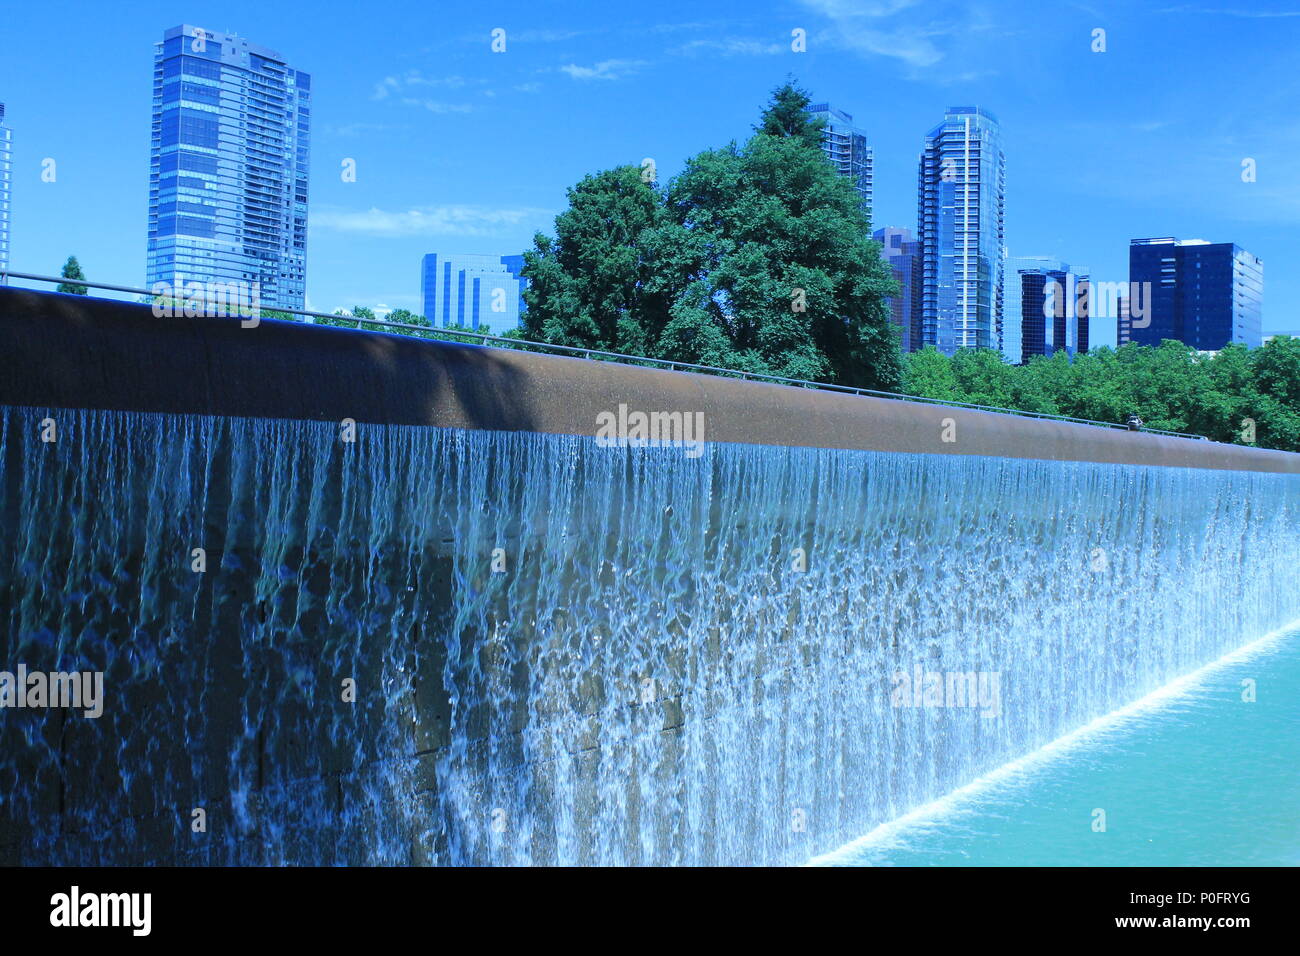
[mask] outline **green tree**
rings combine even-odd
[[[1004,362],[1000,353],[991,349],[964,349],[956,351],[951,363],[952,371],[967,402],[991,407],[1004,408],[1015,408],[1014,369]]]
[[[60,274],[63,279],[84,279],[85,277],[80,265],[75,255],[69,257],[63,266]],[[81,295],[88,295],[88,286],[65,282],[60,284],[55,288],[58,293]]]
[[[533,249],[525,252],[524,274],[531,281],[525,292],[525,329],[529,337],[550,343],[634,354],[647,354],[664,325],[673,296],[685,280],[680,262],[675,267],[657,259],[662,253],[676,258],[657,234],[670,226],[662,195],[654,183],[644,182],[640,167],[624,166],[585,177],[568,191],[569,207],[556,218],[554,238],[537,233]]]
[[[1251,363],[1254,381],[1259,391],[1296,410],[1300,410],[1300,338],[1281,335],[1273,337],[1260,348],[1251,352]]]
[[[1137,413],[1148,427],[1187,432],[1216,440],[1300,452],[1300,340],[1280,335],[1258,350],[1231,343],[1211,355],[1203,355],[1181,342],[1166,340],[1158,348],[1129,343],[1117,350],[1105,346],[1072,358],[1063,352],[1036,357],[1023,366],[1008,366],[991,350],[960,350],[950,359],[931,347],[905,356],[902,389],[908,394],[928,398],[999,406],[1017,410],[1059,414],[1102,422],[1123,423],[1129,413]]]
[[[786,82],[772,91],[770,103],[758,125],[753,128],[756,133],[779,137],[792,137],[810,146],[820,149],[823,136],[823,126],[822,121],[810,115],[806,110],[812,101],[808,92],[797,85],[791,77]]]
[[[952,367],[952,360],[933,346],[928,346],[907,355],[901,378],[901,389],[905,394],[943,401],[965,402],[967,398]]]
[[[625,166],[586,177],[569,192],[569,207],[557,218],[555,238],[539,235],[526,257],[526,333],[539,340],[789,377],[881,389],[896,389],[901,369],[896,333],[883,303],[898,287],[870,234],[870,224],[856,190],[826,160],[803,118],[808,97],[789,84],[775,92],[755,135],[744,144],[706,151],[688,160],[682,173],[664,187],[645,182],[638,167]]]

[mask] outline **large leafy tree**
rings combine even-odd
[[[789,83],[777,90],[752,139],[692,157],[680,175],[662,188],[637,167],[622,167],[586,177],[569,192],[569,208],[557,218],[555,238],[537,235],[534,249],[526,253],[526,333],[541,340],[805,379],[883,389],[896,388],[901,368],[896,335],[883,301],[898,288],[870,233],[870,225],[854,186],[836,172],[819,148],[820,129],[806,114],[807,95]]]
[[[556,237],[536,235],[534,249],[525,252],[525,274],[529,279],[524,320],[527,337],[556,344],[649,355],[666,321],[668,310],[687,269],[678,252],[665,242],[663,234],[670,226],[661,191],[638,167],[624,166],[587,176],[568,191],[569,208],[556,218]]]

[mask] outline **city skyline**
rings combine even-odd
[[[1203,50],[1224,17],[1204,11],[1161,15],[1120,10],[1052,14],[1024,27],[1013,13],[1023,5],[1002,4],[960,40],[972,14],[942,5],[930,13],[949,25],[926,40],[913,5],[887,15],[847,18],[822,3],[791,4],[701,24],[682,4],[663,7],[658,21],[631,25],[593,13],[570,24],[508,4],[488,22],[463,13],[435,38],[378,52],[379,25],[357,23],[353,32],[303,27],[286,14],[235,3],[219,6],[213,20],[317,69],[308,306],[323,311],[359,304],[420,309],[413,264],[431,247],[494,255],[523,252],[534,230],[549,231],[566,189],[588,172],[652,155],[663,181],[691,154],[746,136],[770,91],[787,74],[870,132],[875,155],[874,227],[914,225],[915,158],[932,117],[954,103],[987,102],[1003,122],[1009,173],[1006,246],[1010,255],[1033,251],[1092,262],[1094,280],[1125,281],[1128,240],[1141,235],[1206,235],[1240,244],[1266,261],[1285,262],[1300,242],[1280,225],[1284,213],[1300,207],[1287,167],[1294,127],[1282,107],[1288,83],[1251,83],[1269,72],[1298,25],[1282,17],[1244,21],[1217,49],[1221,65],[1239,65],[1252,107],[1215,120],[1237,126],[1215,139],[1241,155],[1227,158],[1200,129],[1195,150],[1177,148],[1192,132],[1184,96],[1206,85],[1197,71],[1180,72],[1176,93],[1149,90],[1125,74],[1138,58],[1174,53],[1172,63]],[[30,11],[16,11],[12,30],[25,38],[5,65],[40,82],[18,84],[0,74],[0,95],[24,121],[15,154],[14,222],[19,223],[10,269],[50,273],[74,253],[91,279],[135,281],[143,255],[102,223],[140,221],[143,193],[140,155],[127,136],[101,134],[101,116],[87,117],[85,135],[70,136],[41,104],[95,88],[129,114],[129,88],[147,89],[149,70],[140,35],[156,36],[174,18],[163,4],[145,4],[117,17],[82,11],[63,33]],[[1081,105],[1123,102],[1123,122],[1045,120],[1040,105],[1064,89],[1086,94]],[[1276,269],[1271,274],[1262,332],[1296,327],[1300,281]],[[992,40],[1016,35],[1035,53],[1019,64],[994,55]],[[100,35],[118,54],[91,80],[89,52]],[[877,28],[914,40],[886,51],[865,42]],[[505,25],[508,47],[499,55],[489,50],[497,18]],[[807,30],[807,53],[791,51],[790,29]],[[1096,322],[1093,345],[1113,344],[1113,329]],[[1092,52],[1094,28],[1108,30],[1108,49]],[[348,158],[356,162],[356,181],[343,181],[338,170]],[[679,111],[652,108],[690,90]],[[46,158],[59,163],[57,180],[40,178]],[[426,16],[413,4],[402,13],[415,26]],[[1246,158],[1256,163],[1257,178],[1243,179]]]

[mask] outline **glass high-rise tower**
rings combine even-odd
[[[943,122],[928,132],[919,165],[918,226],[922,270],[921,345],[934,345],[947,355],[962,347],[1002,349],[1005,171],[1000,125],[992,113],[978,107],[955,107],[948,109]]]
[[[302,308],[304,303],[310,140],[310,75],[291,67],[279,53],[235,36],[183,24],[165,31],[155,53],[147,273],[149,286],[164,282],[178,291],[191,282],[256,285],[263,308]]]
[[[3,274],[8,271],[10,255],[10,208],[12,177],[12,133],[5,120],[5,106],[0,102],[0,284],[4,284],[6,280]]]
[[[809,105],[807,112],[823,123],[822,140],[823,150],[839,172],[848,178],[862,197],[864,206],[869,218],[872,210],[873,188],[873,152],[867,141],[865,133],[854,125],[852,115],[832,107],[826,103]]]
[[[889,264],[900,287],[899,295],[887,299],[892,321],[899,330],[900,347],[903,352],[911,352],[919,349],[920,323],[919,245],[913,238],[909,229],[894,227],[884,227],[873,232],[873,238],[882,244],[882,258]]]

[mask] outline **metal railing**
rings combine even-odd
[[[1050,413],[991,406],[790,378],[777,375],[548,343],[475,332],[352,316],[298,309],[275,307],[261,312],[282,313],[324,319],[334,323],[346,321],[397,330],[419,332],[421,336],[453,341],[463,338],[477,339],[481,344],[498,343],[503,347],[519,350],[545,350],[570,355],[673,370],[684,370],[727,377],[864,396],[923,403],[1017,416],[1131,431],[1127,425]],[[0,272],[0,286],[5,285],[8,278],[54,283],[141,295],[155,300],[163,295],[153,290],[22,272]],[[1139,430],[1145,433],[1203,441],[1210,440],[1204,436],[1141,426]]]

